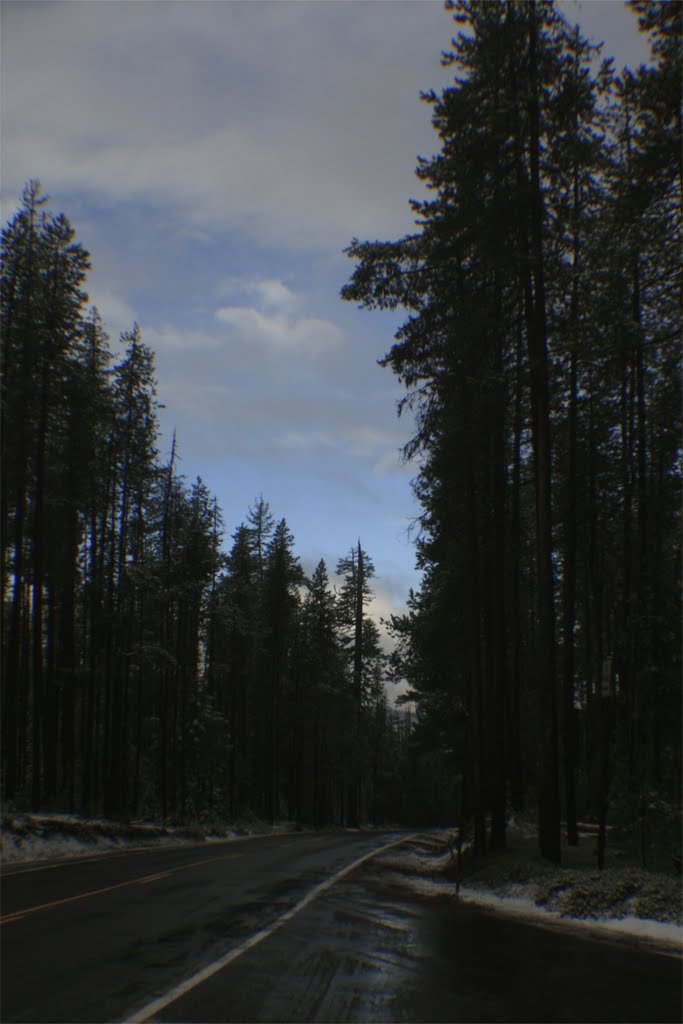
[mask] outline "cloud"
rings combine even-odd
[[[174,209],[190,230],[214,232],[228,229],[259,243],[304,248],[341,248],[353,234],[390,236],[413,223],[407,196],[421,189],[413,175],[417,153],[435,149],[428,112],[419,105],[419,91],[447,77],[437,62],[451,26],[438,5],[409,2],[400,5],[267,3],[258,5],[226,4],[42,4],[37,22],[34,3],[3,4],[3,180],[9,190],[38,173],[50,189]]]
[[[217,309],[213,315],[216,322],[227,325],[230,330],[230,341],[244,347],[264,350],[269,356],[316,356],[338,346],[344,337],[341,329],[329,320],[314,315],[298,313],[297,309],[302,307],[302,299],[277,277],[231,276],[221,282],[219,292],[255,298],[256,304],[227,305]]]
[[[213,359],[213,351],[220,346],[221,340],[218,336],[209,332],[196,330],[179,328],[166,324],[159,328],[142,324],[143,340],[154,352],[164,356],[170,353],[184,353],[194,359],[200,353],[210,354]]]
[[[291,304],[294,300],[294,294],[278,279],[268,279],[259,281],[254,284],[255,293],[260,296],[264,304],[268,307],[279,308]]]
[[[166,324],[158,327],[142,323],[142,337],[155,353],[160,386],[160,399],[166,407],[161,418],[168,433],[175,425],[189,449],[202,453],[226,451],[236,458],[247,457],[263,467],[264,480],[274,464],[301,454],[320,456],[321,451],[334,449],[334,460],[351,452],[341,435],[353,413],[343,401],[331,399],[326,388],[330,370],[319,358],[324,346],[338,345],[344,336],[337,326],[320,318],[267,314],[243,306],[229,310],[207,331]],[[349,473],[349,467],[328,466],[328,471]]]
[[[218,291],[222,294],[238,294],[244,296],[256,296],[262,308],[271,309],[280,309],[293,307],[298,304],[298,298],[287,285],[278,278],[266,278],[250,276],[229,276],[220,283]]]
[[[215,319],[231,328],[237,341],[243,344],[262,346],[273,356],[286,356],[290,354],[314,356],[340,343],[342,339],[342,331],[330,321],[318,317],[308,316],[297,317],[278,312],[266,313],[252,307],[240,306],[227,306],[216,310]]]
[[[129,303],[114,289],[103,283],[94,283],[92,273],[87,286],[89,305],[96,306],[102,318],[104,327],[111,340],[112,348],[115,348],[121,333],[131,330],[138,317]]]
[[[439,4],[410,0],[400,3],[136,3],[44,4],[4,0],[2,20],[3,188],[13,193],[29,176],[42,176],[48,189],[120,204],[139,202],[181,217],[189,237],[226,231],[265,246],[286,244],[290,249],[339,250],[353,237],[394,237],[414,227],[408,197],[425,193],[413,174],[418,154],[428,156],[438,149],[428,109],[419,102],[420,91],[449,84],[453,72],[439,65],[440,52],[448,46],[455,26]],[[577,15],[596,38],[611,29],[636,64],[648,47],[619,3],[578,4]],[[576,4],[564,3],[564,10],[572,17]]]

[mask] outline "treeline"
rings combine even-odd
[[[360,543],[338,562],[339,588],[333,591],[324,562],[306,579],[285,520],[276,521],[262,497],[252,507],[224,553],[221,511],[200,478],[190,485],[178,472],[175,437],[168,462],[159,457],[154,357],[136,327],[121,336],[121,357],[115,361],[97,309],[86,310],[85,281],[90,262],[66,217],[50,213],[37,181],[27,184],[20,207],[2,235],[2,548],[2,794],[6,807],[65,810],[123,818],[144,815],[166,820],[223,822],[252,814],[271,820],[284,816],[316,825],[394,819],[403,813],[401,773],[409,738],[407,715],[388,706],[383,685],[384,661],[377,627],[367,613],[374,567]]]
[[[640,1],[629,5],[651,43],[651,64],[619,74],[550,2],[449,3],[459,31],[444,61],[456,74],[453,86],[425,95],[441,148],[416,169],[432,195],[414,205],[417,231],[395,242],[352,242],[348,253],[357,266],[342,296],[367,308],[403,308],[409,313],[384,361],[407,389],[400,406],[415,413],[416,431],[406,455],[420,457],[414,488],[422,507],[417,548],[424,581],[393,625],[399,643],[393,671],[407,678],[417,705],[422,772],[442,779],[434,815],[455,806],[463,824],[471,823],[476,851],[504,845],[508,814],[537,807],[540,852],[554,861],[561,857],[561,821],[570,843],[577,843],[577,819],[590,816],[600,824],[599,865],[603,866],[606,819],[631,831],[647,864],[658,847],[680,853],[681,761],[681,372],[681,4]]]

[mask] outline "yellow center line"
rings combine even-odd
[[[173,869],[156,874],[147,876],[140,880],[140,884],[146,884],[153,881],[160,880],[173,875],[174,871]]]
[[[215,857],[207,858],[178,866],[167,870],[139,877],[94,890],[27,908],[0,916],[0,924],[7,924],[16,922],[31,914],[52,909],[70,903],[117,890],[118,889],[138,884],[146,884],[169,877],[180,871],[219,860],[232,859],[243,855],[239,853],[232,853]]]

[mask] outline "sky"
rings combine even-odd
[[[396,418],[402,388],[388,369],[379,368],[402,315],[362,311],[338,298],[354,267],[343,252],[353,237],[394,239],[414,229],[409,200],[424,194],[414,175],[418,155],[429,156],[439,148],[420,91],[445,88],[453,77],[438,61],[457,28],[438,0],[48,0],[3,0],[0,6],[1,182],[3,223],[12,215],[26,180],[39,177],[55,212],[66,213],[92,260],[87,293],[100,310],[116,353],[119,335],[138,322],[144,340],[156,353],[162,458],[167,459],[176,428],[181,471],[190,482],[200,475],[224,511],[225,545],[261,494],[277,519],[287,518],[302,564],[309,574],[322,557],[330,571],[359,539],[376,566],[374,615],[403,611],[409,588],[419,586],[411,528],[419,511],[409,484],[417,467],[403,464],[398,454],[413,432],[410,417]],[[621,66],[637,67],[649,54],[634,17],[618,0],[566,0],[559,8]]]

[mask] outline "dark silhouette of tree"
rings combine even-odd
[[[654,536],[668,537],[669,554],[657,577],[668,581],[676,560],[666,515],[653,530],[652,510],[670,507],[662,492],[653,504],[651,458],[659,459],[659,482],[672,498],[680,479],[668,444],[655,439],[650,426],[660,395],[679,393],[680,373],[668,343],[680,330],[679,298],[674,299],[672,246],[679,239],[680,159],[671,142],[679,131],[680,52],[672,43],[678,22],[668,5],[635,5],[656,40],[658,64],[613,86],[609,61],[598,66],[579,30],[570,30],[551,3],[449,4],[462,31],[443,61],[457,72],[454,86],[423,97],[431,106],[441,151],[419,163],[417,173],[432,193],[428,200],[412,203],[419,231],[396,242],[352,242],[347,252],[357,265],[341,296],[366,308],[404,308],[409,314],[384,360],[407,390],[398,410],[414,412],[416,431],[405,455],[421,457],[415,490],[423,508],[416,554],[424,575],[421,593],[411,597],[408,614],[392,621],[398,644],[393,671],[406,676],[419,710],[417,737],[427,750],[456,750],[448,769],[455,777],[462,821],[472,818],[475,850],[484,852],[488,816],[492,846],[505,843],[506,795],[521,810],[529,787],[537,805],[541,854],[559,861],[562,801],[571,842],[577,841],[577,771],[596,780],[586,807],[604,823],[611,769],[608,764],[610,713],[600,685],[615,650],[615,620],[621,619],[631,647],[619,673],[620,685],[637,675],[650,700],[646,716],[630,713],[629,721],[650,720],[635,743],[651,760],[657,748],[653,687],[644,664],[653,662],[648,623],[658,622],[649,582]],[[649,189],[640,173],[647,163],[660,188]],[[622,506],[623,556],[613,534]],[[618,564],[623,564],[629,597],[621,592]]]

